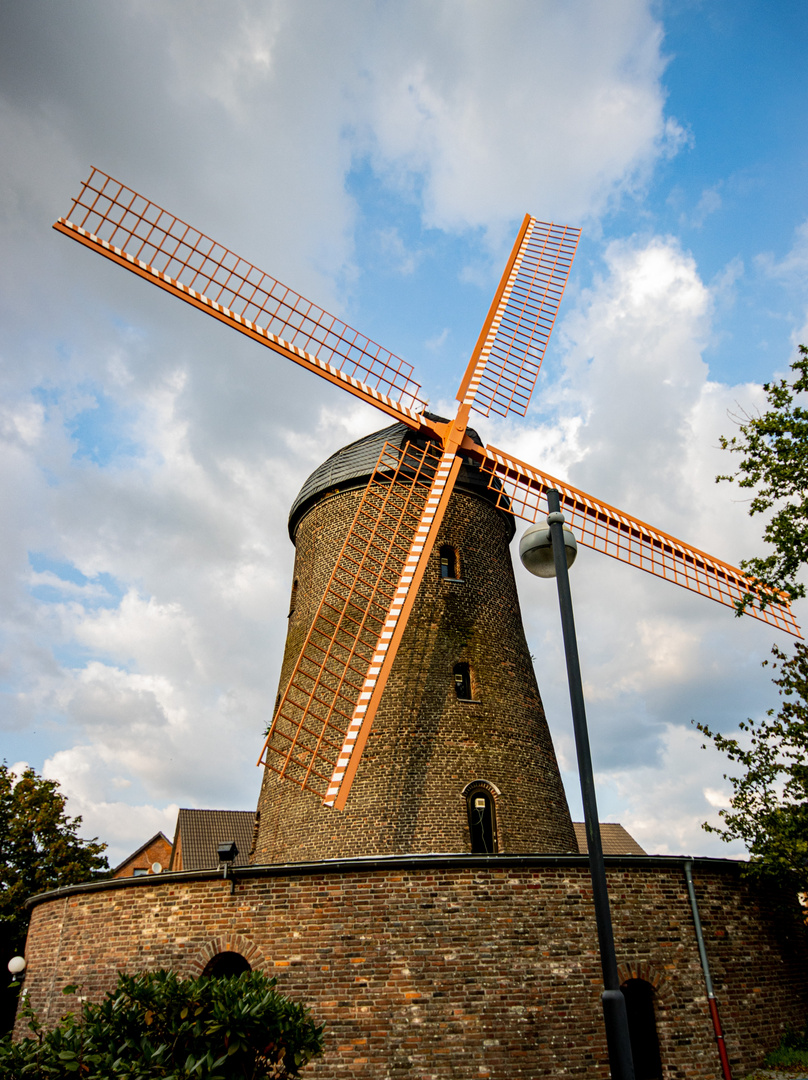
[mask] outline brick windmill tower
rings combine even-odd
[[[577,846],[521,620],[509,546],[515,530],[513,517],[497,508],[497,499],[474,461],[467,457],[461,468],[425,572],[345,810],[336,814],[324,807],[320,798],[285,781],[274,768],[266,768],[259,805],[260,816],[254,862],[267,863],[357,855],[427,852],[568,852]],[[296,552],[287,644],[280,679],[279,700],[288,684],[384,442],[404,447],[412,431],[399,423],[347,446],[323,463],[306,482],[290,510],[289,530]]]
[[[515,515],[533,523],[547,514],[547,490],[559,491],[561,507],[579,542],[732,607],[749,593],[764,600],[749,613],[790,633],[800,634],[785,596],[760,593],[742,572],[481,441],[469,424],[470,413],[526,414],[579,238],[579,231],[525,218],[458,391],[456,415],[447,421],[428,412],[411,366],[208,237],[96,169],[65,217],[54,228],[383,411],[395,424],[340,451],[310,477],[291,510],[290,533],[298,551],[280,693],[260,760],[266,768],[255,862],[360,854],[477,850],[566,852],[576,845],[524,637],[508,550]]]

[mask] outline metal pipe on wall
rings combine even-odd
[[[693,916],[698,947],[707,993],[708,1005],[713,1026],[724,1078],[728,1080],[732,1080],[732,1075],[710,973],[699,912],[695,892],[692,874],[692,859],[684,862],[684,868],[691,908]]]

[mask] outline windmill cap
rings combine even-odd
[[[385,442],[400,446],[417,438],[413,430],[403,423],[396,423],[360,439],[340,449],[315,469],[305,482],[292,505],[289,516],[289,534],[294,544],[298,523],[312,505],[325,495],[339,491],[355,489],[366,484],[372,473]],[[487,479],[476,463],[464,457],[456,485],[459,490],[476,495],[496,505],[496,494],[488,489]],[[467,434],[479,447],[484,445],[476,431],[468,427]],[[506,514],[511,539],[515,532],[515,522],[510,514]],[[444,418],[426,412],[427,417],[438,422],[445,422]]]

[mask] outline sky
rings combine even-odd
[[[160,829],[172,836],[178,807],[252,809],[261,781],[256,761],[277,689],[294,559],[285,519],[306,475],[340,446],[389,423],[383,415],[52,231],[95,165],[204,231],[412,363],[434,411],[447,415],[523,214],[583,228],[583,236],[530,410],[524,418],[473,420],[483,439],[730,563],[762,552],[762,526],[737,488],[714,480],[733,466],[718,441],[764,402],[762,382],[785,375],[808,331],[808,106],[804,74],[808,16],[802,0],[500,0],[229,0],[61,0],[5,0],[0,7],[0,440],[0,758],[59,780],[85,836],[106,840],[113,865]],[[573,569],[572,584],[601,819],[621,822],[649,852],[737,857],[744,851],[701,830],[729,801],[726,760],[703,745],[694,720],[728,733],[778,703],[764,660],[784,634],[584,548]],[[525,627],[574,818],[581,814],[555,589],[516,568]]]

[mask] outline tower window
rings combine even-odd
[[[474,787],[466,796],[467,809],[472,853],[487,854],[495,854],[497,850],[494,799],[490,792],[481,787]]]
[[[471,674],[468,663],[459,663],[454,666],[453,670],[454,684],[457,698],[461,700],[472,700]]]
[[[440,575],[442,579],[454,580],[458,580],[457,552],[451,545],[442,545],[439,552],[440,558]]]
[[[298,586],[299,583],[297,578],[294,578],[293,583],[288,616],[290,616],[294,613],[296,605]]]

